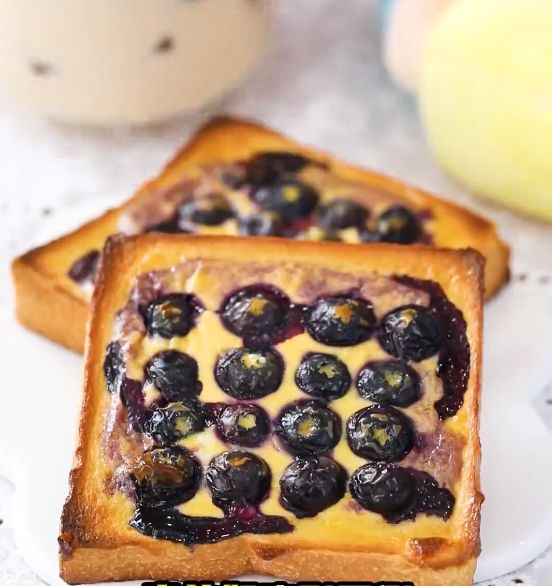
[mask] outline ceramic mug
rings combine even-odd
[[[233,88],[259,56],[268,38],[272,8],[270,0],[0,0],[0,86],[17,104],[57,119],[94,125],[139,124],[155,122],[182,112],[198,109]]]

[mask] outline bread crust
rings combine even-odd
[[[480,453],[479,434],[479,405],[483,288],[483,260],[478,252],[444,250],[426,246],[369,245],[347,248],[339,244],[288,241],[280,239],[257,240],[229,237],[175,236],[151,234],[128,238],[111,238],[106,245],[93,296],[85,356],[85,372],[78,446],[70,479],[70,491],[61,519],[60,560],[61,577],[70,584],[142,579],[193,580],[219,580],[246,573],[256,572],[289,580],[346,581],[410,580],[418,586],[471,586],[480,547],[479,535],[481,496],[479,481]],[[290,262],[322,267],[335,266],[341,271],[361,275],[376,272],[383,275],[403,274],[440,283],[449,300],[462,311],[467,323],[467,335],[471,350],[470,377],[463,405],[457,416],[463,418],[466,434],[461,481],[447,539],[433,536],[408,540],[403,546],[392,543],[381,543],[376,547],[360,543],[353,546],[322,548],[306,542],[288,544],[286,535],[244,535],[217,543],[188,548],[178,544],[146,537],[127,527],[133,505],[122,505],[120,515],[115,519],[109,511],[109,496],[97,479],[101,458],[99,448],[105,391],[102,370],[105,348],[110,339],[115,312],[124,304],[130,292],[131,277],[154,270],[167,269],[184,261],[212,259],[231,263],[237,258],[264,264]]]
[[[331,164],[332,171],[340,177],[394,193],[414,205],[429,208],[435,220],[434,242],[438,246],[458,249],[471,248],[480,251],[486,259],[485,286],[487,298],[494,296],[508,280],[509,249],[499,238],[494,224],[464,208],[438,198],[395,179],[343,163],[326,153],[298,144],[279,134],[255,123],[219,117],[203,127],[188,144],[179,151],[157,178],[144,184],[129,202],[78,229],[74,232],[43,247],[32,250],[14,261],[13,273],[16,295],[16,315],[22,324],[64,346],[82,353],[84,349],[84,334],[88,303],[86,296],[66,276],[67,268],[76,260],[93,248],[101,250],[106,239],[118,231],[117,219],[133,200],[148,192],[174,184],[187,166],[200,163],[229,162],[247,158],[258,151],[283,149],[304,154],[313,159]]]

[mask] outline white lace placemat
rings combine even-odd
[[[330,151],[347,160],[394,175],[466,205],[495,220],[514,251],[513,278],[550,288],[552,305],[552,227],[514,214],[505,209],[476,200],[448,179],[433,162],[424,144],[414,102],[397,91],[388,80],[380,64],[375,0],[282,0],[274,32],[271,50],[240,90],[218,107],[217,111],[259,119],[297,139]],[[102,131],[55,125],[44,120],[17,113],[5,102],[0,99],[0,304],[10,303],[9,262],[13,256],[25,250],[38,232],[62,209],[65,216],[85,201],[110,197],[114,206],[127,197],[145,178],[154,174],[208,113],[155,128],[135,130]],[[43,583],[28,569],[15,550],[11,528],[11,487],[0,478],[0,585],[5,586],[38,586]],[[552,551],[513,576],[489,582],[495,586],[526,584],[530,586],[548,586],[552,581]],[[540,412],[552,428],[552,386],[539,403]]]

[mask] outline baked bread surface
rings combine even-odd
[[[131,234],[146,228],[150,218],[162,221],[182,199],[179,194],[188,193],[191,184],[208,171],[212,177],[202,185],[224,193],[241,214],[250,212],[255,208],[243,191],[231,189],[213,177],[213,169],[226,165],[230,174],[235,163],[249,160],[258,153],[279,151],[304,155],[315,163],[297,174],[300,179],[320,189],[322,203],[341,198],[354,200],[370,209],[370,222],[374,222],[377,214],[391,206],[405,206],[418,216],[423,225],[425,241],[440,247],[477,249],[486,258],[485,289],[487,299],[496,293],[508,279],[509,249],[499,238],[493,224],[470,211],[391,178],[343,163],[326,154],[298,144],[283,136],[256,124],[230,119],[217,119],[207,125],[181,150],[156,179],[148,182],[124,205],[107,213],[70,234],[44,246],[33,250],[14,261],[13,272],[16,294],[16,313],[22,324],[71,349],[82,352],[91,283],[80,284],[69,278],[68,273],[77,261],[92,251],[99,251],[108,237],[119,232]],[[239,232],[237,219],[231,219],[219,226],[199,226],[198,232],[218,235],[222,234],[235,235]],[[338,235],[345,241],[358,243],[359,237],[355,230],[348,229]],[[301,236],[314,239],[323,237],[316,227]]]
[[[371,245],[349,248],[338,244],[228,238],[150,235],[127,239],[112,239],[107,244],[93,297],[86,347],[84,391],[77,452],[70,478],[70,493],[62,515],[60,543],[61,576],[71,584],[133,579],[214,580],[254,572],[290,580],[345,581],[411,581],[418,585],[471,585],[479,549],[480,495],[479,488],[479,402],[482,294],[482,258],[474,251],[448,251],[419,246]],[[428,303],[425,293],[389,281],[395,274],[440,284],[447,299],[463,313],[470,352],[469,377],[461,408],[452,416],[440,420],[432,405],[442,392],[441,380],[435,377],[436,357],[415,363],[423,382],[423,399],[403,411],[414,421],[419,434],[437,441],[429,451],[411,452],[400,464],[429,472],[454,495],[455,503],[449,519],[419,513],[414,520],[389,523],[380,515],[355,507],[348,491],[340,501],[311,519],[297,519],[278,502],[280,473],[294,458],[271,444],[252,450],[269,463],[273,477],[271,495],[260,505],[264,514],[284,516],[295,527],[291,533],[260,535],[246,533],[215,543],[188,546],[143,535],[128,525],[136,506],[125,492],[114,487],[113,478],[126,434],[116,435],[108,422],[114,399],[107,391],[103,368],[107,344],[114,339],[124,340],[131,352],[127,365],[129,377],[141,380],[144,364],[154,353],[170,348],[188,352],[199,362],[203,390],[200,401],[229,401],[212,375],[217,355],[232,347],[241,347],[241,341],[222,327],[216,310],[230,292],[258,282],[278,287],[296,303],[312,303],[322,295],[334,295],[359,287],[363,295],[368,292],[378,320],[389,310],[406,303]],[[138,283],[149,283],[152,273],[168,286],[168,291],[194,293],[206,308],[188,337],[168,340],[127,331],[120,327],[120,310],[127,305]],[[348,348],[327,347],[303,333],[276,345],[287,365],[281,389],[257,402],[274,418],[284,404],[306,397],[292,382],[296,367],[305,351],[333,352],[346,363],[353,377],[367,360],[387,357],[374,339]],[[346,396],[330,405],[343,419],[344,433],[332,456],[350,473],[367,462],[350,451],[345,440],[345,418],[370,403],[358,395],[353,384]],[[185,515],[220,516],[205,487],[180,509]],[[229,449],[208,430],[209,457]],[[202,453],[206,446],[193,435],[183,444]],[[438,453],[441,443],[447,453]]]

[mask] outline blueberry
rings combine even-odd
[[[354,499],[365,509],[386,516],[403,508],[413,499],[415,488],[415,482],[410,472],[404,468],[396,465],[380,462],[373,462],[365,465],[356,470],[351,477],[350,484],[350,491]]]
[[[284,508],[294,514],[297,518],[314,517],[324,510],[332,506],[342,499],[345,493],[346,481],[346,474],[339,464],[330,458],[323,456],[313,456],[306,458],[299,458],[286,468],[280,479],[281,503]]]
[[[223,453],[214,458],[209,465],[206,472],[206,483],[211,493],[214,504],[222,508],[243,504],[255,505],[261,502],[268,495],[271,484],[271,474],[270,469],[264,460],[253,454],[245,451],[234,451]]]
[[[376,320],[371,303],[364,300],[342,296],[321,298],[313,305],[308,308],[305,314],[305,326],[307,331],[316,341],[329,346],[352,346],[362,343],[371,337]]]
[[[367,209],[363,206],[354,201],[347,199],[335,199],[324,206],[320,211],[319,220],[320,225],[327,230],[340,230],[355,227],[360,227],[364,225],[368,217],[369,213]]]
[[[298,401],[285,408],[279,417],[276,426],[275,432],[281,439],[287,450],[294,455],[314,455],[328,452],[335,448],[341,437],[342,429],[340,417],[333,411],[318,401]]]
[[[195,324],[196,317],[199,312],[199,307],[195,299],[192,295],[180,294],[169,294],[160,297],[148,305],[145,311],[145,320],[148,333],[154,335],[158,335],[166,339],[170,339],[179,336],[181,337],[186,336]]]
[[[254,156],[250,161],[250,165],[254,166],[261,163],[266,166],[269,166],[281,173],[297,173],[301,171],[307,166],[313,163],[312,160],[298,153],[294,153],[282,151],[267,151],[269,152],[260,153]]]
[[[278,181],[270,185],[258,187],[253,193],[253,198],[263,209],[267,209],[275,212],[279,214],[286,220],[298,220],[307,218],[312,214],[318,205],[319,195],[316,189],[300,181],[290,179]]]
[[[190,222],[198,225],[217,226],[232,218],[237,214],[225,197],[219,194],[212,194],[185,202],[180,206],[178,211],[180,219],[185,222]]]
[[[268,287],[250,286],[237,291],[225,302],[221,310],[221,319],[229,331],[238,336],[242,337],[261,336],[273,333],[284,328],[289,304],[285,295],[275,289]]]
[[[441,317],[432,309],[416,305],[408,305],[397,308],[385,316],[382,323],[382,330],[379,336],[380,345],[389,354],[401,359],[419,362],[432,356],[439,352],[445,340],[445,328]]]
[[[174,218],[152,225],[148,226],[144,231],[146,233],[155,233],[178,234],[185,234],[190,233],[190,230],[184,229],[179,226],[178,219]]]
[[[147,364],[145,368],[147,381],[154,385],[163,395],[168,402],[178,402],[187,399],[193,398],[200,394],[202,389],[202,383],[198,380],[199,372],[198,364],[193,358],[188,355],[175,350],[167,350],[154,355]]]
[[[301,362],[296,372],[295,379],[296,384],[301,390],[310,395],[328,401],[336,400],[344,396],[349,390],[351,383],[351,376],[346,365],[334,355],[322,353],[312,353],[306,355]]]
[[[193,400],[188,400],[184,402],[172,403],[163,408],[155,408],[145,423],[144,428],[145,433],[154,439],[157,443],[174,443],[201,431],[205,428],[205,417],[201,405],[197,402]]]
[[[241,235],[250,236],[281,236],[284,234],[285,224],[282,219],[277,213],[266,210],[245,217],[240,219],[239,224],[239,231]]]
[[[301,240],[321,241],[336,242],[340,242],[341,238],[335,232],[327,231],[317,226],[313,226],[299,233],[298,233],[296,237]]]
[[[357,455],[363,458],[377,461],[381,460],[389,462],[400,460],[411,450],[414,440],[414,430],[408,418],[398,410],[384,405],[373,405],[357,412],[350,417],[347,426],[347,441],[352,451]]]
[[[253,186],[267,185],[277,181],[282,175],[298,173],[313,162],[307,158],[295,153],[274,151],[256,154],[246,165],[246,182]]]
[[[248,447],[258,447],[265,441],[270,431],[270,423],[267,413],[260,407],[254,404],[242,404],[237,404],[225,405],[217,414],[216,421],[218,430],[223,438],[230,443]]]
[[[175,505],[187,502],[198,492],[201,476],[201,468],[196,459],[184,448],[173,446],[174,447],[155,448],[145,452],[132,472],[138,501],[154,505]]]
[[[402,244],[412,244],[418,241],[422,235],[422,229],[420,223],[414,214],[410,210],[403,206],[395,206],[388,209],[380,215],[377,220],[377,230],[383,242]]]
[[[72,265],[67,274],[70,279],[79,284],[83,284],[86,282],[94,283],[100,257],[100,252],[97,250],[92,250],[79,259]]]
[[[282,358],[273,350],[256,350],[245,348],[231,350],[219,359],[215,368],[215,378],[220,387],[229,395],[237,399],[246,400],[259,399],[276,391],[280,386],[283,378],[284,366]]]
[[[106,380],[107,388],[110,393],[114,394],[118,392],[120,387],[125,370],[125,366],[122,354],[122,350],[119,343],[113,341],[108,344],[104,361],[103,369]]]
[[[357,388],[361,397],[377,403],[384,403],[403,408],[408,407],[420,399],[421,393],[420,377],[417,372],[402,361],[382,361],[380,362],[371,362],[365,365],[360,372],[357,381]]]

